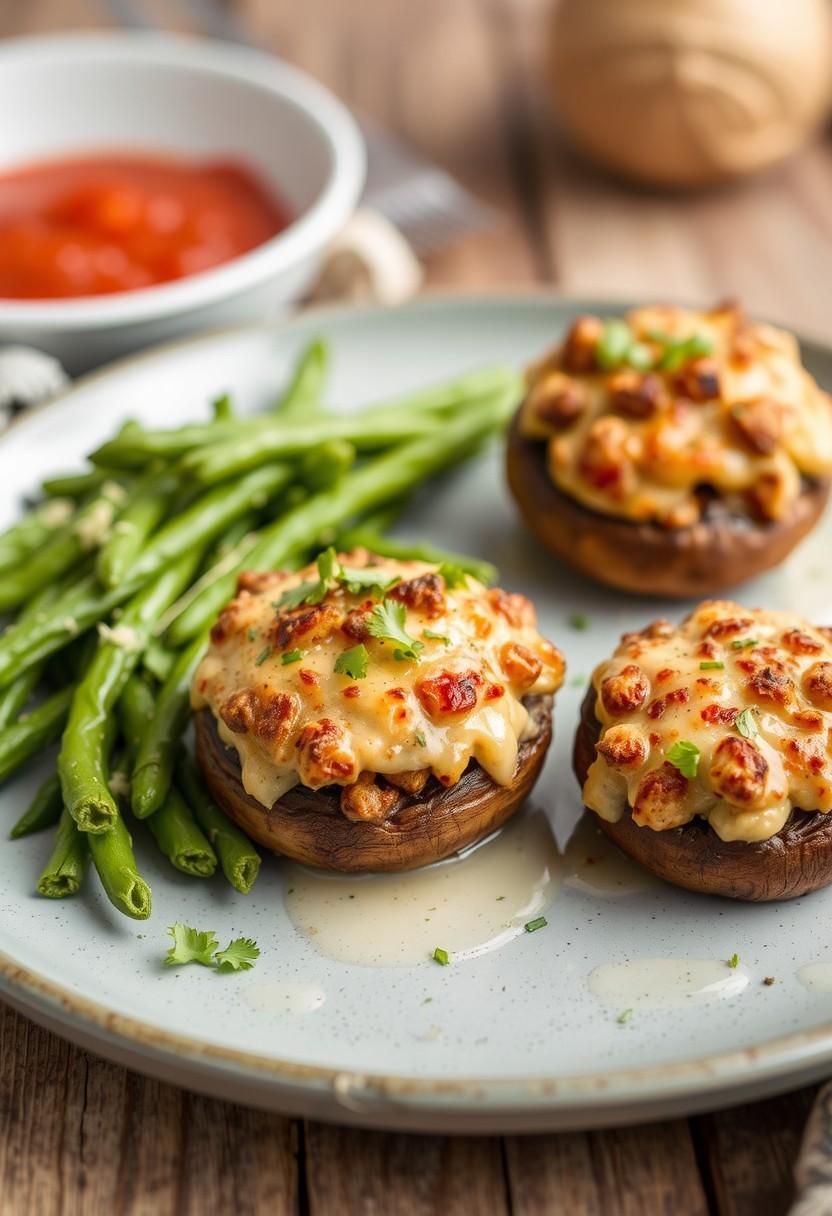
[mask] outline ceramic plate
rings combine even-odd
[[[139,925],[115,914],[90,875],[82,897],[61,903],[37,899],[32,886],[51,844],[44,834],[0,849],[0,991],[13,1005],[76,1042],[130,1066],[205,1091],[289,1112],[388,1128],[498,1131],[592,1126],[650,1118],[749,1099],[819,1077],[832,1065],[831,890],[781,905],[749,906],[697,897],[650,880],[602,845],[591,824],[583,822],[569,754],[586,677],[624,631],[660,615],[680,618],[687,606],[614,596],[556,565],[523,533],[504,486],[500,453],[496,450],[424,492],[398,530],[494,560],[505,586],[528,593],[538,605],[542,630],[565,651],[570,672],[556,705],[557,739],[524,818],[471,855],[403,879],[321,879],[275,860],[267,861],[249,898],[215,880],[188,880],[160,862],[148,837],[137,831],[137,852],[155,894],[152,920]],[[226,389],[248,410],[270,401],[301,346],[318,331],[330,338],[334,354],[333,402],[346,409],[496,360],[522,364],[551,343],[574,312],[594,305],[543,297],[426,300],[398,311],[329,311],[285,324],[219,334],[151,353],[79,382],[64,398],[23,418],[0,442],[0,527],[12,522],[22,498],[48,473],[70,470],[128,416],[158,426],[203,416],[209,399]],[[736,592],[749,603],[798,609],[819,623],[830,620],[829,521],[778,571]],[[221,940],[240,934],[258,938],[263,957],[251,973],[221,977],[198,967],[165,969],[166,926],[177,920],[216,931]],[[1,822],[11,824],[45,770],[45,762],[0,791]],[[804,356],[820,380],[832,385],[832,352],[808,343]],[[437,944],[452,952],[452,965],[441,967],[427,957]],[[523,929],[539,915],[549,922],[535,933]]]

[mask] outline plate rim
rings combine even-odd
[[[47,978],[0,950],[0,991],[13,1005],[64,1029],[70,1039],[74,1033],[102,1035],[107,1043],[150,1059],[175,1061],[209,1079],[235,1077],[283,1093],[289,1089],[316,1092],[322,1082],[336,1095],[346,1094],[341,1113],[362,1110],[361,1101],[395,1103],[398,1108],[429,1113],[432,1099],[441,1110],[487,1110],[490,1115],[593,1110],[622,1103],[642,1109],[658,1102],[700,1098],[733,1085],[740,1092],[746,1086],[770,1083],[832,1063],[832,1021],[767,1039],[755,1045],[681,1060],[637,1067],[544,1076],[489,1077],[469,1076],[454,1078],[351,1070],[289,1060],[188,1037],[115,1010]],[[343,317],[368,322],[381,314],[426,312],[458,306],[486,310],[518,307],[622,311],[638,305],[632,298],[559,292],[542,285],[497,292],[434,290],[397,306],[337,304],[316,306],[286,318],[222,327],[151,347],[80,376],[51,399],[25,410],[0,435],[0,450],[34,418],[103,379],[117,378],[132,367],[219,338],[307,329]],[[832,359],[832,343],[796,331],[801,347],[816,349]]]

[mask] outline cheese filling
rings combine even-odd
[[[697,815],[705,819],[722,840],[763,841],[778,833],[793,811],[832,811],[832,631],[807,624],[794,613],[748,609],[729,601],[705,601],[678,628],[659,620],[640,633],[625,635],[614,655],[594,670],[595,712],[602,728],[583,792],[585,804],[607,821],[616,822],[630,806],[634,823],[658,831],[687,824]]]
[[[244,789],[267,808],[296,783],[315,789],[330,785],[353,786],[366,774],[388,775],[401,788],[408,788],[403,774],[430,774],[447,787],[455,784],[473,759],[499,785],[509,786],[516,771],[519,745],[535,729],[523,698],[555,692],[563,681],[564,665],[560,652],[537,633],[534,608],[525,597],[487,588],[469,576],[449,587],[439,568],[428,563],[394,561],[359,551],[340,557],[345,569],[379,572],[379,586],[348,587],[346,580],[332,579],[324,594],[314,590],[318,569],[241,576],[237,595],[215,624],[209,649],[194,677],[191,705],[212,710],[222,742],[238,751]],[[311,585],[318,602],[280,602],[302,584]],[[384,621],[399,621],[406,633],[404,641],[383,635]],[[409,637],[415,657],[407,654]]]
[[[783,520],[804,488],[804,480],[832,475],[832,410],[829,397],[801,365],[799,348],[793,336],[771,326],[749,323],[733,306],[702,312],[658,306],[631,311],[625,324],[587,316],[577,319],[562,345],[529,371],[527,396],[519,420],[522,435],[545,442],[548,473],[555,486],[590,509],[635,522],[650,521],[674,528],[694,525],[715,497],[732,513],[765,520]]]

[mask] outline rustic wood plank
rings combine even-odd
[[[687,1123],[679,1121],[609,1131],[506,1139],[506,1153],[512,1216],[539,1216],[554,1211],[560,1216],[686,1216],[707,1216],[708,1207]]]
[[[508,1216],[509,1212],[499,1138],[412,1136],[358,1131],[316,1123],[305,1124],[306,1182],[310,1216],[416,1216]]]
[[[720,1216],[785,1216],[793,1197],[793,1168],[799,1150],[803,1129],[817,1089],[809,1088],[777,1098],[701,1116],[693,1120],[694,1134],[700,1147],[700,1159],[706,1169],[710,1187]]]

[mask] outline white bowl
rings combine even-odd
[[[98,150],[141,150],[198,156],[231,156],[248,165],[284,199],[295,219],[284,231],[255,249],[210,271],[139,291],[61,301],[0,300],[0,341],[32,344],[58,357],[74,373],[141,347],[190,332],[270,316],[299,296],[312,279],[327,245],[352,213],[364,183],[365,153],[361,134],[347,110],[313,79],[267,55],[217,42],[157,34],[86,33],[10,40],[0,44],[0,112],[15,119],[0,124],[0,169],[44,158]]]

